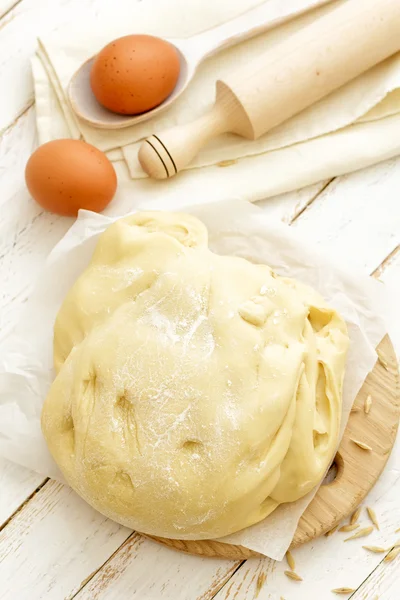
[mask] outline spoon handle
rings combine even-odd
[[[153,178],[161,179],[172,176],[185,167],[211,138],[224,132],[232,132],[249,139],[255,139],[400,50],[400,0],[348,0],[332,11],[256,58],[242,68],[234,70],[221,81],[217,81],[217,93],[215,107],[201,119],[156,135],[158,147],[152,148],[152,137],[141,146],[139,159],[144,170]],[[169,159],[172,168],[163,168]]]
[[[193,54],[198,56],[196,61],[200,62],[205,58],[236,44],[260,34],[282,23],[290,18],[294,18],[316,7],[332,1],[333,0],[311,0],[307,3],[303,0],[285,0],[284,4],[281,0],[269,0],[245,12],[237,17],[185,40],[185,48],[191,49]]]

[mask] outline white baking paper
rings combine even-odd
[[[296,278],[316,288],[346,319],[351,340],[344,386],[342,424],[343,432],[353,401],[367,374],[373,368],[376,358],[375,348],[388,330],[381,316],[392,310],[383,285],[369,277],[358,275],[340,268],[286,226],[269,220],[261,210],[254,206],[238,200],[207,205],[202,204],[180,209],[196,214],[208,227],[211,247],[216,253],[242,256],[252,261],[268,264],[280,274]],[[53,250],[13,333],[0,350],[0,455],[42,473],[63,480],[47,449],[40,428],[41,407],[53,377],[52,352],[52,332],[55,316],[67,291],[88,263],[99,235],[116,217],[81,211],[78,219],[66,235]],[[299,501],[279,507],[274,513],[262,522],[224,539],[240,544],[278,560],[282,559],[293,537],[299,518],[316,491]],[[129,186],[119,190],[117,205],[121,215],[131,212],[132,199]],[[145,209],[166,209],[165,201],[155,201]],[[178,208],[171,200],[168,209]]]

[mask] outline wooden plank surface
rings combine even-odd
[[[7,523],[2,532],[0,574],[0,598],[16,600],[62,599],[75,597],[93,600],[118,600],[125,597],[147,600],[169,599],[182,600],[256,598],[278,600],[281,596],[288,600],[325,599],[334,597],[329,590],[339,586],[359,587],[355,600],[397,600],[399,561],[382,564],[382,556],[363,550],[364,539],[343,544],[344,534],[336,534],[294,551],[298,571],[305,580],[299,583],[288,580],[283,573],[287,566],[265,559],[248,561],[241,566],[230,561],[210,561],[182,555],[139,539],[123,528],[107,520],[87,506],[69,490],[51,481],[36,493],[44,478],[0,460],[0,523]],[[0,97],[0,130],[7,129],[0,139],[0,253],[7,258],[0,263],[0,343],[8,334],[47,254],[69,226],[66,222],[42,213],[22,190],[24,164],[35,143],[34,110],[29,108],[33,98],[28,59],[34,48],[36,35],[71,17],[82,4],[80,0],[0,0],[0,48],[0,78],[3,92]],[[400,160],[396,159],[329,183],[325,182],[294,194],[286,195],[261,203],[271,216],[294,224],[319,246],[369,273],[378,268],[379,278],[392,284],[399,283],[400,264],[399,239],[399,199]],[[367,500],[377,511],[381,529],[371,534],[367,543],[391,545],[395,528],[400,527],[400,468],[391,456],[387,469]],[[100,10],[101,0],[86,0],[85,5]],[[364,510],[361,522],[369,521]]]
[[[31,598],[44,598],[51,600],[70,596],[81,586],[82,582],[90,573],[99,568],[130,534],[129,530],[107,519],[92,509],[69,488],[54,482],[48,482],[15,516],[0,534],[0,598],[26,599]]]
[[[36,473],[0,457],[0,528],[19,508],[26,500],[41,485],[44,480],[43,476]]]
[[[129,598],[133,600],[151,600],[161,598],[165,600],[178,600],[182,598],[208,600],[214,597],[217,592],[225,585],[241,563],[236,561],[217,559],[213,560],[191,556],[181,555],[165,547],[158,545],[137,534],[133,534],[117,553],[108,562],[88,583],[76,597],[80,600],[89,600],[107,598]],[[149,567],[152,563],[157,565],[157,578],[149,571]]]
[[[370,273],[396,248],[400,240],[400,217],[399,202],[394,191],[400,189],[400,159],[396,158],[375,166],[337,179],[324,189],[308,210],[304,211],[296,221],[293,226],[307,236],[310,241],[336,256],[339,261]]]
[[[360,587],[352,597],[352,600],[379,600],[396,600],[399,596],[400,554],[392,562],[386,562],[387,556],[386,554],[377,567]],[[381,595],[377,594],[378,591]]]

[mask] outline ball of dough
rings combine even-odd
[[[43,408],[42,428],[50,450],[69,484],[98,511],[129,527],[148,534],[172,538],[195,539],[221,537],[251,525],[267,517],[279,504],[294,501],[308,493],[322,479],[337,447],[341,410],[341,396],[348,337],[344,320],[313,290],[291,279],[280,277],[269,268],[235,257],[214,255],[208,248],[206,227],[194,217],[182,213],[138,213],[113,223],[101,236],[90,264],[69,292],[57,316],[54,340],[57,375]]]

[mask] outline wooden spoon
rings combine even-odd
[[[262,4],[225,23],[187,39],[168,39],[167,41],[175,46],[179,54],[180,60],[180,74],[176,87],[167,99],[157,107],[142,114],[129,116],[117,114],[108,110],[98,103],[90,88],[90,71],[95,57],[91,58],[83,64],[73,76],[69,84],[68,93],[72,108],[79,118],[97,128],[112,129],[119,129],[128,127],[151,118],[171,105],[183,92],[188,86],[198,67],[203,60],[219,51],[263,32],[274,27],[291,16],[299,15],[317,6],[327,3],[332,0],[317,0],[305,7],[304,0],[286,0],[283,9],[281,0],[269,0]]]

